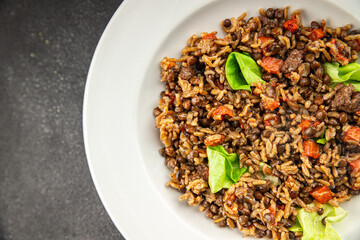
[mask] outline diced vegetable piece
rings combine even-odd
[[[275,100],[271,98],[267,98],[265,101],[263,98],[262,102],[264,106],[264,108],[272,111],[280,106],[280,102]]]
[[[345,136],[344,141],[350,140],[355,141],[358,143],[360,142],[360,128],[358,127],[351,126],[348,131],[347,131]]]
[[[214,33],[210,33],[208,34],[204,36],[203,35],[203,39],[208,39],[217,40],[216,34]]]
[[[353,162],[350,162],[349,165],[351,169],[351,171],[356,173],[359,172],[360,172],[360,159]],[[360,189],[357,185],[359,184],[356,184],[356,182],[352,184],[351,188],[356,191],[357,190],[359,190]]]
[[[316,141],[316,142],[320,144],[324,144],[323,145],[327,143],[327,142],[326,138],[321,138]]]
[[[308,127],[313,126],[315,127],[321,123],[317,121],[315,122],[314,123],[308,120],[304,119],[298,126],[302,128],[302,130],[306,130]]]
[[[259,38],[258,36],[258,42],[259,40],[260,47],[262,50],[263,55],[267,55],[266,54],[269,50],[269,46],[267,43],[267,46],[263,47],[262,48],[262,44],[263,44],[268,41],[273,40],[275,39],[271,37],[260,36]]]
[[[317,28],[319,29],[314,29],[312,30],[310,35],[309,38],[314,41],[322,38],[326,35],[325,34],[321,28]]]
[[[229,188],[230,186],[238,181],[242,174],[246,172],[246,168],[240,167],[239,163],[239,159],[236,153],[228,153],[223,146],[219,145],[217,146],[207,147],[207,153],[209,165],[209,173],[208,180],[210,188],[212,193],[216,193],[223,188]]]
[[[225,70],[226,78],[229,84],[233,90],[238,90],[243,89],[251,91],[251,84],[259,82],[261,83],[265,82],[261,79],[262,75],[261,70],[257,64],[254,59],[252,59],[248,53],[232,52],[228,57],[225,66]]]
[[[302,240],[341,240],[339,236],[334,229],[332,225],[334,223],[339,222],[347,216],[348,212],[340,207],[336,208],[328,204],[325,204],[322,206],[324,214],[320,215],[316,212],[307,212],[304,208],[298,209],[298,213],[295,225],[289,228],[290,231],[303,233]],[[313,203],[307,206],[313,207],[316,205]],[[327,224],[323,225],[323,220]]]
[[[270,40],[271,40],[275,39],[271,37],[260,36],[259,38],[258,36],[258,39],[260,43],[260,45]]]
[[[320,149],[319,145],[312,140],[307,140],[303,142],[303,154],[306,156],[311,157],[316,159],[319,158],[320,154]]]
[[[212,135],[205,138],[204,142],[206,146],[216,146],[222,143],[225,138],[223,135],[219,134],[214,134],[216,135]]]
[[[352,171],[356,171],[356,172],[360,171],[360,160],[355,160],[357,161],[351,162],[349,163],[349,167],[350,166]]]
[[[331,200],[334,195],[334,194],[330,189],[329,187],[325,186],[320,186],[322,187],[317,187],[313,189],[310,191],[310,195],[316,200],[322,204],[324,204]]]
[[[349,59],[344,56],[342,52],[345,48],[346,44],[343,42],[341,40],[332,38],[331,41],[327,42],[325,45],[330,48],[329,53],[334,56],[337,62],[344,66],[348,64],[349,63]]]
[[[272,215],[273,214],[275,217],[275,210],[270,206],[268,209]]]
[[[223,120],[223,116],[228,115],[231,117],[233,117],[233,113],[232,110],[231,110],[224,106],[221,106],[219,107],[212,112],[211,116],[216,120]]]
[[[341,65],[337,62],[327,62],[323,64],[325,72],[325,73],[329,75],[331,79],[331,82],[335,83],[339,82],[343,82],[346,86],[350,84],[350,83],[354,86],[356,91],[360,91],[360,64],[353,62],[355,63],[350,63],[344,66],[339,67]],[[334,83],[331,87],[335,87]],[[356,114],[360,114],[359,110]]]
[[[284,28],[292,33],[295,33],[296,31],[299,27],[297,23],[297,20],[294,18],[287,20],[284,24]]]
[[[302,121],[298,126],[302,128],[302,130],[304,130],[311,126],[313,126],[312,122],[311,122],[308,120],[302,120]]]
[[[281,67],[283,63],[284,62],[280,59],[279,59],[272,57],[264,57],[261,61],[261,66],[268,72],[273,74],[277,74],[277,76],[280,72]]]
[[[303,139],[304,138],[308,138],[304,133],[304,131],[308,128],[312,126],[313,127],[315,127],[321,123],[317,121],[315,122],[314,123],[308,120],[304,119],[298,126],[302,128]]]

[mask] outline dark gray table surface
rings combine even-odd
[[[83,96],[87,73],[96,45],[107,23],[122,1],[118,0],[64,0],[60,1],[32,0],[0,0],[0,105],[1,109],[0,126],[0,240],[47,239],[76,239],[80,240],[105,239],[124,239],[109,218],[96,192],[89,172],[83,145],[82,126],[82,110]]]

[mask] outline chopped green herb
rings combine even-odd
[[[297,211],[298,213],[295,225],[289,228],[290,231],[297,232],[303,232],[302,240],[341,240],[339,236],[336,232],[332,226],[332,223],[339,222],[347,216],[348,212],[341,208],[340,207],[336,208],[328,204],[325,204],[322,206],[324,211],[322,215],[320,215],[316,212],[306,212],[303,208]],[[326,225],[323,224],[322,221],[325,218]],[[315,206],[313,203],[307,206]]]
[[[327,129],[327,127],[325,127],[324,131],[320,136],[318,140],[315,142],[322,144],[326,144],[327,142],[326,138],[325,137],[325,133]]]
[[[331,80],[334,84],[331,85],[331,87],[335,86],[336,84],[341,82],[347,85],[351,83],[355,88],[356,91],[360,91],[360,64],[356,63],[351,63],[347,65],[343,66],[340,67],[339,63],[335,62],[329,63],[331,62],[326,62],[324,65],[325,74],[326,73],[330,76]]]
[[[247,53],[232,52],[228,57],[225,67],[225,71],[227,80],[229,84],[233,90],[237,90],[244,89],[250,91],[251,84],[258,82],[256,81],[265,82],[261,78],[262,76],[260,68],[255,61],[251,58],[249,54]]]
[[[327,143],[327,142],[326,138],[321,138],[322,139],[318,139],[316,142],[320,144],[324,144],[323,145]]]
[[[239,159],[236,153],[228,153],[223,146],[220,145],[212,147],[211,146],[207,147],[207,154],[209,166],[209,185],[212,192],[215,193],[224,188],[228,188],[239,180],[241,176],[246,172],[246,168],[239,166]]]

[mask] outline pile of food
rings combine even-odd
[[[343,219],[348,212],[339,207],[339,203],[349,200],[352,196],[359,194],[360,182],[360,65],[355,63],[360,46],[360,32],[352,30],[350,25],[334,28],[327,27],[325,20],[311,22],[310,26],[302,25],[301,11],[297,10],[291,13],[288,7],[282,9],[260,9],[259,16],[246,19],[246,12],[237,18],[226,19],[220,22],[226,36],[220,39],[215,32],[191,36],[178,59],[165,57],[161,62],[161,80],[167,88],[161,93],[158,107],[153,111],[164,147],[159,151],[165,158],[165,163],[172,172],[168,184],[182,193],[180,200],[186,200],[189,205],[197,206],[220,227],[237,228],[247,236],[263,237],[277,239],[340,239],[331,224]]]

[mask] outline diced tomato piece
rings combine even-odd
[[[322,187],[317,187],[311,190],[310,193],[311,196],[320,203],[323,204],[327,203],[330,199],[331,200],[334,195],[334,193],[328,188],[330,187],[324,186],[320,186]]]
[[[304,135],[304,132],[307,128],[313,126],[311,127],[315,127],[321,123],[317,121],[313,123],[311,121],[304,119],[298,126],[302,128],[303,138],[308,138],[308,137]]]
[[[219,134],[214,134],[216,135],[212,135],[205,138],[204,142],[206,146],[216,146],[222,143],[225,138],[223,135]]]
[[[271,214],[275,215],[275,211],[271,206],[267,209],[269,210]]]
[[[350,60],[343,55],[339,53],[337,54],[336,55],[336,59],[337,59],[343,62],[348,63],[349,61]]]
[[[360,110],[355,113],[358,115],[360,115]]]
[[[271,221],[271,225],[275,226],[276,225],[278,224],[275,222],[275,219],[276,214],[275,209],[271,208],[273,207],[271,206],[267,209],[271,212],[268,214],[272,214],[274,216],[273,220],[274,220],[272,223]]]
[[[205,34],[207,35],[203,36],[203,39],[208,39],[217,40],[216,34],[214,33],[208,33],[210,34]]]
[[[264,120],[264,125],[267,126],[271,126],[271,120]]]
[[[292,33],[295,33],[296,31],[299,27],[297,23],[297,20],[295,18],[291,18],[293,19],[290,19],[284,23],[284,28]]]
[[[356,161],[349,163],[350,168],[351,166],[352,171],[354,171],[358,172],[360,169],[360,160],[356,160]]]
[[[271,126],[278,125],[280,122],[280,118],[277,114],[276,117],[266,120],[264,120],[264,125],[267,126]]]
[[[230,115],[228,116],[233,117],[233,112],[231,110],[224,106],[220,106],[211,113],[211,116],[215,119],[223,120],[223,116],[226,115]]]
[[[279,59],[272,57],[264,57],[261,61],[261,66],[268,72],[273,74],[277,74],[277,76],[280,72],[281,67],[283,63],[284,62],[280,59]]]
[[[259,42],[260,40],[260,45],[270,40],[271,40],[275,39],[271,37],[259,36],[261,37],[258,37]]]
[[[303,154],[306,156],[311,157],[316,159],[319,158],[320,154],[320,149],[319,145],[312,140],[307,140],[303,142]]]
[[[319,29],[313,29],[310,34],[309,38],[314,41],[322,38],[326,35],[325,34],[321,28],[317,28]]]
[[[351,140],[356,141],[358,144],[360,141],[360,128],[358,127],[351,126],[348,131],[347,131],[345,136],[344,141]]]
[[[343,66],[348,64],[349,63],[349,59],[345,57],[342,53],[342,51],[345,47],[347,45],[340,40],[332,38],[330,41],[325,44],[326,46],[330,48],[329,51],[329,53],[335,57],[336,61],[340,63]]]
[[[268,99],[264,100],[263,98],[262,103],[264,106],[264,108],[272,111],[280,106],[280,102],[278,101],[273,100],[275,99]]]
[[[302,130],[304,130],[311,126],[313,126],[312,122],[311,122],[308,120],[304,120],[306,119],[302,120],[302,121],[298,126],[302,128]]]
[[[259,38],[258,36],[258,40],[260,44],[260,48],[262,44],[270,40],[271,40],[275,39],[271,37],[260,36]],[[269,45],[265,46],[267,47],[264,47],[261,49],[264,56],[269,50]]]

